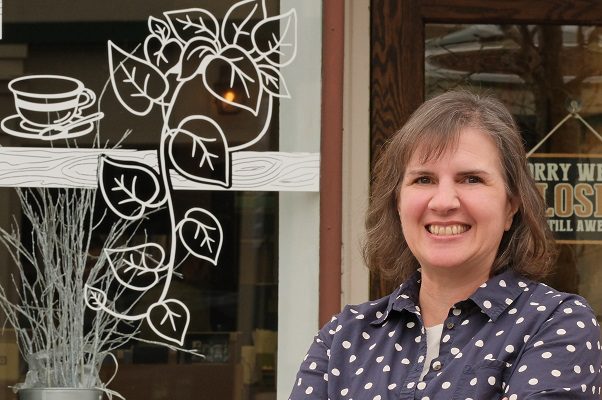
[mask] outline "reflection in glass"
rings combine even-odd
[[[577,154],[592,155],[602,154],[602,142],[584,123],[573,117],[559,124],[572,111],[576,111],[595,132],[602,132],[602,27],[594,26],[528,25],[473,25],[427,24],[425,49],[425,91],[427,99],[446,90],[460,87],[493,94],[507,105],[515,117],[523,134],[527,151],[533,148],[553,129],[558,129],[537,148],[537,153],[573,155]],[[556,269],[547,282],[560,290],[578,293],[587,298],[601,319],[602,315],[602,296],[599,289],[602,284],[602,270],[598,267],[602,256],[602,244],[573,243],[560,245],[560,254]],[[596,178],[590,184],[596,185],[600,179]],[[602,200],[592,197],[594,204]],[[602,230],[597,235],[602,242]]]

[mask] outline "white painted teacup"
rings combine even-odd
[[[81,115],[81,110],[91,106],[97,100],[94,92],[84,87],[83,83],[76,79],[64,76],[52,75],[32,75],[18,78],[11,81],[8,86],[14,95],[16,109],[22,120],[22,125],[26,128],[44,128],[52,126],[67,124]]]

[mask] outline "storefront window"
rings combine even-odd
[[[533,174],[548,205],[548,222],[555,235],[560,248],[558,263],[547,283],[558,289],[583,295],[592,305],[600,320],[602,316],[602,297],[597,289],[602,283],[599,261],[602,256],[602,236],[601,213],[597,211],[601,200],[600,186],[602,178],[597,172],[602,152],[602,90],[602,30],[596,26],[542,25],[470,25],[426,24],[425,91],[427,99],[448,89],[462,87],[494,94],[507,105],[517,120],[524,138]]]
[[[181,1],[102,2],[80,1],[75,4],[45,2],[25,7],[19,2],[5,1],[0,54],[0,116],[3,120],[0,143],[3,147],[20,148],[68,149],[98,147],[149,152],[158,148],[158,139],[168,116],[173,120],[183,120],[190,115],[204,115],[221,129],[230,149],[246,146],[248,152],[267,152],[262,172],[254,165],[237,164],[248,181],[228,181],[228,171],[220,175],[221,159],[211,166],[211,152],[200,163],[215,168],[217,185],[210,187],[175,182],[172,196],[174,215],[183,219],[186,211],[196,207],[209,210],[221,224],[223,236],[219,258],[214,266],[209,258],[191,256],[190,245],[183,240],[175,247],[177,268],[169,291],[188,308],[191,317],[181,347],[196,350],[205,357],[199,357],[153,343],[162,340],[150,329],[140,327],[141,341],[131,341],[114,352],[120,367],[108,387],[129,399],[276,399],[280,296],[286,288],[279,287],[281,259],[291,258],[304,246],[289,250],[280,243],[283,232],[293,231],[305,240],[307,233],[316,239],[317,198],[315,193],[287,194],[283,202],[279,190],[317,191],[313,189],[294,189],[294,181],[308,174],[314,176],[318,161],[303,164],[304,171],[296,172],[274,153],[282,151],[319,151],[319,129],[299,140],[289,138],[289,122],[280,123],[282,116],[298,115],[294,103],[281,110],[280,103],[302,95],[319,109],[319,73],[320,57],[294,79],[288,79],[292,72],[279,71],[277,63],[264,62],[255,79],[236,72],[236,61],[180,85],[169,108],[164,103],[147,113],[125,107],[111,80],[111,47],[108,42],[137,57],[156,54],[159,68],[168,68],[182,59],[192,60],[209,47],[200,45],[184,57],[186,49],[174,42],[149,39],[149,28],[160,36],[162,23],[148,21],[149,16],[160,19],[169,11],[202,8],[220,24],[235,1]],[[91,135],[84,134],[87,123],[72,126],[71,132],[80,132],[76,137],[40,142],[16,110],[14,93],[6,88],[9,82],[24,75],[56,75],[72,77],[97,96],[90,113],[104,113]],[[16,352],[15,336],[9,330],[0,339],[0,399],[15,398],[8,387],[24,380],[27,368]],[[231,18],[233,33],[225,29],[220,35],[237,35],[239,24],[250,24],[261,15],[266,18],[288,12],[296,5],[278,0],[246,2],[249,9]],[[258,30],[254,38],[263,36],[268,42],[297,28],[297,24],[320,23],[319,1],[312,1],[300,7],[299,18],[310,15],[310,22],[287,19],[277,20]],[[170,215],[158,211],[133,234],[140,240],[170,246]],[[185,176],[200,167],[193,148],[192,155],[185,134],[169,142],[171,169]],[[0,191],[1,204],[0,223],[8,229],[15,215],[18,228],[27,231],[28,227],[21,219],[19,202],[12,187],[2,187]],[[221,87],[241,90],[219,95],[236,103],[236,96],[252,93],[260,76],[267,76],[264,86],[283,96],[262,96],[234,105],[216,98],[215,94]],[[3,249],[0,254],[4,267],[0,275],[0,284],[10,287],[12,274],[17,274]],[[290,187],[260,189],[262,181],[281,170],[288,174],[280,180]],[[110,361],[100,371],[105,380],[110,380],[115,368]],[[95,234],[99,243],[112,227],[107,222]],[[168,78],[196,73],[187,64]],[[264,61],[271,57],[287,57],[291,46],[265,56]],[[302,218],[302,223],[286,221],[283,231],[281,204],[287,212],[286,218]],[[295,273],[286,273],[285,285],[293,285]],[[305,118],[317,115],[312,107],[306,107]],[[313,92],[292,93],[304,85]],[[319,40],[308,36],[319,53]],[[257,181],[246,191],[245,184],[253,179]],[[317,271],[317,264],[307,266],[307,271]],[[105,205],[98,205],[98,213],[106,212]],[[209,140],[205,144],[211,151],[214,141]],[[277,86],[286,79],[290,86]],[[305,127],[315,128],[314,123],[304,123]],[[232,84],[235,74],[241,82]],[[290,329],[290,315],[284,318]],[[145,306],[144,299],[135,307]],[[231,53],[228,60],[238,60]],[[93,244],[90,249],[102,251]]]

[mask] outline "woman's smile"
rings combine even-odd
[[[453,236],[461,234],[465,232],[470,229],[470,225],[460,224],[445,225],[443,224],[427,224],[426,229],[432,234],[438,236]]]

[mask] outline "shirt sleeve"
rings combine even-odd
[[[525,350],[515,362],[513,373],[507,380],[504,400],[574,399],[585,400],[600,400],[601,377],[600,372],[602,357],[600,346],[600,327],[591,309],[579,298],[573,298],[560,304],[554,313],[535,334],[527,338]]]
[[[302,362],[293,387],[289,400],[302,400],[307,399],[324,400],[328,400],[328,369],[330,354],[330,348],[332,341],[332,337],[336,331],[338,325],[336,316],[322,328],[314,338],[314,340]]]

